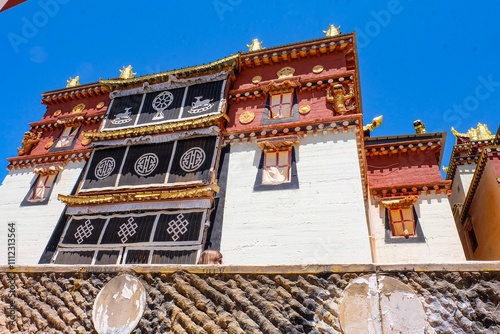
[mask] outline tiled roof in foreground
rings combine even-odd
[[[342,296],[345,289],[353,280],[366,275],[391,277],[412,289],[422,304],[428,326],[425,333],[500,333],[500,262],[475,262],[458,264],[406,265],[281,266],[277,267],[195,266],[124,266],[88,267],[53,266],[17,267],[12,271],[5,267],[0,267],[0,333],[14,332],[25,333],[96,333],[91,319],[94,300],[103,286],[113,278],[124,273],[137,277],[145,287],[147,295],[145,311],[134,333],[342,333],[340,322]],[[16,311],[15,327],[8,327],[7,311],[12,300]],[[14,298],[9,297],[10,285],[15,280]]]

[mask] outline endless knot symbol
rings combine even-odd
[[[188,220],[184,218],[183,214],[182,213],[178,215],[176,220],[171,220],[168,225],[167,231],[171,236],[173,241],[177,241],[179,239],[180,235],[182,235],[188,231],[187,226],[189,225],[189,221]]]
[[[152,173],[158,165],[159,159],[155,154],[152,153],[148,153],[143,155],[135,162],[134,168],[137,174],[141,176],[146,176]]]
[[[94,228],[91,224],[92,223],[90,219],[86,220],[84,224],[77,227],[77,230],[74,236],[76,239],[78,244],[83,243],[84,239],[90,237]]]
[[[135,235],[138,225],[134,222],[134,218],[130,217],[127,222],[128,223],[123,223],[119,228],[118,236],[122,237],[121,239],[122,243],[123,243],[127,242],[128,238],[134,235]]]
[[[204,150],[199,147],[193,147],[184,153],[181,157],[180,162],[180,166],[183,170],[187,172],[191,172],[196,170],[204,163],[206,156]]]
[[[107,177],[112,173],[114,169],[116,164],[114,159],[110,157],[109,157],[102,159],[97,165],[95,169],[95,174],[96,178],[101,179],[103,179]]]

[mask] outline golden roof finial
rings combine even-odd
[[[374,128],[378,127],[382,124],[383,118],[383,116],[381,115],[374,118],[373,118],[371,123],[364,126],[363,127],[363,131],[373,131],[374,129]]]
[[[67,81],[67,83],[66,87],[69,88],[67,87],[72,87],[79,86],[80,84],[79,80],[79,76],[77,76],[74,78],[70,77]]]
[[[336,27],[332,24],[330,24],[328,30],[322,32],[325,33],[326,37],[332,37],[337,36],[341,34],[340,29],[341,26]]]
[[[128,67],[122,66],[124,67],[120,70],[120,74],[119,78],[124,79],[130,79],[134,78],[136,73],[133,72],[133,69],[131,65],[126,66]]]
[[[262,44],[263,42],[258,40],[257,38],[253,39],[252,38],[252,43],[249,45],[247,45],[248,49],[248,51],[255,51],[262,50],[263,48]]]
[[[486,140],[490,140],[495,138],[495,136],[491,134],[486,124],[478,123],[477,127],[476,129],[472,128],[469,129],[467,133],[460,133],[458,132],[452,127],[451,131],[455,137],[462,137],[468,138],[472,141]]]
[[[424,123],[420,120],[415,120],[413,123],[414,128],[417,134],[425,134],[426,132],[426,128]]]

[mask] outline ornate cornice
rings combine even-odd
[[[213,198],[215,194],[219,191],[219,186],[215,184],[211,184],[209,185],[187,189],[166,190],[131,192],[110,194],[88,195],[68,195],[58,194],[58,200],[70,206],[77,205],[93,205],[98,204],[121,203],[152,201],[185,199],[206,197]]]
[[[211,74],[223,71],[228,71],[233,72],[239,68],[239,54],[235,54],[213,62],[203,65],[189,67],[176,70],[168,71],[155,74],[137,77],[129,79],[100,79],[101,84],[111,90],[130,88],[139,86],[146,82],[149,84],[155,84],[168,81],[172,75],[179,79],[184,78],[189,78]]]
[[[39,165],[35,167],[33,172],[36,174],[43,175],[54,175],[63,170],[66,163],[60,162],[56,162],[58,163],[51,164],[47,164]]]
[[[168,132],[172,132],[197,128],[207,127],[218,124],[220,122],[229,120],[228,116],[224,113],[220,113],[195,119],[191,119],[178,122],[165,123],[161,124],[137,127],[138,128],[129,128],[117,130],[94,132],[83,132],[84,137],[93,141],[98,141],[115,139],[128,138],[147,135],[159,134]]]
[[[282,149],[286,149],[291,147],[295,144],[299,142],[299,136],[295,135],[293,136],[285,136],[281,137],[269,138],[258,139],[256,142],[261,149],[265,151],[273,151]]]
[[[92,97],[106,95],[109,91],[107,88],[98,83],[93,83],[91,84],[84,85],[73,87],[68,87],[63,89],[46,92],[42,94],[42,104],[51,105],[63,103],[74,100],[79,100]]]
[[[84,124],[88,124],[101,122],[104,119],[106,111],[102,112],[97,115],[90,116],[84,115],[80,115],[76,117],[70,114],[66,115],[47,121],[33,122],[29,124],[33,130],[40,130],[45,131],[50,130],[57,127],[62,127],[78,122]]]
[[[415,196],[405,196],[407,197],[396,198],[386,199],[380,200],[380,203],[383,207],[391,209],[396,208],[406,208],[410,207],[415,204],[419,197]]]
[[[23,156],[8,158],[9,164],[7,168],[9,170],[15,170],[27,168],[37,167],[49,164],[51,165],[64,164],[70,162],[74,162],[85,161],[89,159],[92,150],[88,149],[73,151],[62,151],[45,154],[41,155],[29,156]]]
[[[438,194],[445,194],[447,195],[451,193],[451,181],[446,180],[442,181],[433,182],[428,184],[408,184],[395,186],[375,187],[369,187],[370,192],[376,199],[385,198],[407,196],[419,196],[423,194],[430,195],[432,191]]]

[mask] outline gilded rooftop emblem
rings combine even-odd
[[[131,65],[126,66],[128,67],[122,66],[124,67],[120,70],[120,74],[119,78],[122,79],[131,79],[135,77],[136,73],[133,72],[133,69]]]
[[[469,138],[471,141],[488,140],[495,138],[495,136],[491,134],[486,124],[478,123],[477,127],[476,129],[472,128],[469,129],[467,133],[461,133],[457,132],[452,126],[451,132],[456,136],[454,137],[462,137]]]
[[[66,88],[71,87],[75,87],[80,85],[79,78],[79,76],[74,77],[76,78],[72,78],[70,77],[67,81],[67,83]]]
[[[248,51],[258,51],[263,49],[262,43],[264,42],[260,41],[256,38],[254,39],[252,39],[252,43],[249,45],[247,45],[248,49]]]
[[[340,28],[341,26],[336,27],[332,24],[330,24],[328,30],[322,32],[325,33],[326,37],[332,37],[337,36],[341,34],[340,32]]]

